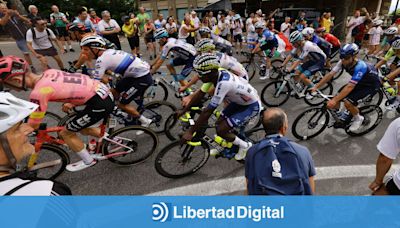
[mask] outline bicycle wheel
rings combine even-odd
[[[330,117],[328,112],[325,107],[321,108],[312,108],[300,114],[294,121],[292,127],[292,133],[297,139],[304,140],[310,139],[316,136],[322,132],[327,126],[329,122]]]
[[[280,74],[279,70],[282,65],[283,61],[284,60],[279,59],[275,59],[271,61],[272,68],[270,74],[270,78],[273,79],[279,79],[280,75]]]
[[[326,101],[325,100],[325,99],[317,95],[315,97],[314,95],[312,99],[307,99],[305,96],[304,99],[305,103],[306,103],[311,106],[318,106]],[[323,94],[328,95],[332,95],[333,91],[333,86],[331,82],[327,82],[320,90]]]
[[[377,127],[381,121],[383,116],[383,112],[381,108],[378,106],[374,105],[370,105],[368,106],[361,107],[359,108],[360,112],[360,116],[361,114],[364,118],[364,120],[361,127],[356,131],[353,132],[349,130],[350,125],[346,127],[345,131],[348,135],[353,136],[360,136],[368,133]]]
[[[249,131],[256,128],[261,125],[262,119],[262,113],[261,113],[256,116],[252,118],[246,123],[245,130],[248,131]]]
[[[168,97],[168,90],[166,86],[163,82],[159,81],[158,80],[157,84],[154,84],[147,89],[144,94],[144,101],[147,102],[158,101],[162,101],[160,100],[166,101]]]
[[[182,122],[175,117],[175,114],[171,114],[166,120],[164,130],[165,128],[165,134],[169,140],[174,141],[179,139],[180,138],[180,134],[183,133],[184,129],[182,125]]]
[[[332,80],[336,80],[344,73],[344,69],[343,67],[340,71],[333,76]],[[335,67],[340,60],[334,59],[336,60],[332,60],[331,62],[331,66],[334,67]],[[327,72],[330,72],[331,69],[327,69]]]
[[[250,60],[245,60],[240,62],[246,70],[248,72],[249,80],[250,81],[252,80],[256,73],[256,67],[254,63],[249,61]]]
[[[141,114],[150,119],[153,121],[149,127],[152,130],[156,133],[159,134],[163,133],[165,131],[164,126],[165,128],[165,123],[168,117],[172,114],[174,114],[177,109],[176,108],[172,103],[165,101],[154,101],[147,104],[145,104],[143,110],[144,110]]]
[[[34,164],[39,165],[44,163],[57,161],[59,163],[56,165],[52,166],[35,170],[36,176],[40,178],[50,179],[54,179],[61,175],[64,171],[66,167],[70,162],[70,160],[68,154],[61,148],[57,146],[48,144],[43,144],[37,156],[36,160]]]
[[[169,144],[160,151],[155,160],[155,167],[157,172],[161,175],[168,178],[179,178],[187,176],[192,174],[198,171],[201,167],[205,165],[210,155],[209,154],[210,149],[208,144],[204,141],[200,140],[202,146],[191,146],[186,144],[181,147],[179,139]]]
[[[103,140],[102,151],[105,156],[109,156],[108,160],[114,163],[121,165],[130,165],[138,163],[143,161],[150,157],[158,147],[158,139],[156,134],[150,129],[139,126],[130,126],[121,128],[111,133],[107,138],[114,141]],[[128,151],[129,153],[117,156],[111,156],[114,154],[123,153]],[[141,131],[141,134],[137,133]],[[120,146],[122,145],[126,147]]]
[[[265,131],[263,127],[258,127],[260,128],[255,128],[245,132],[245,136],[251,141],[253,145],[257,143],[263,139],[264,139],[266,135]]]
[[[280,106],[286,102],[289,98],[291,89],[286,81],[278,80],[279,81],[275,81],[268,84],[262,89],[261,94],[261,99],[264,105],[268,106],[269,107],[276,107]]]

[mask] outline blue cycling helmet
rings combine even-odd
[[[157,41],[158,40],[162,38],[168,38],[169,36],[167,31],[165,30],[167,29],[162,28],[158,28],[154,33],[154,37]]]
[[[345,45],[340,49],[340,58],[342,59],[347,57],[348,56],[356,56],[359,52],[359,47],[354,43],[350,43]]]

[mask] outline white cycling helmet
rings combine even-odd
[[[81,46],[86,46],[92,48],[102,49],[106,49],[107,42],[101,37],[97,35],[93,35],[89,36],[82,38],[80,45]]]
[[[0,134],[6,131],[12,127],[19,122],[23,120],[38,108],[38,105],[34,103],[20,99],[16,97],[10,93],[6,92],[0,92]]]
[[[301,32],[299,31],[295,31],[291,33],[289,37],[289,42],[292,43],[299,41],[305,40],[304,39],[304,38]]]
[[[372,22],[374,26],[378,26],[383,24],[383,20],[377,19],[378,20],[373,20]]]
[[[400,39],[398,39],[394,41],[391,46],[394,50],[396,50],[400,49]]]
[[[398,33],[398,28],[396,27],[390,27],[384,31],[384,34],[389,35],[394,35]]]
[[[254,27],[256,28],[254,29],[264,29],[265,27],[265,23],[262,21],[257,21],[259,22],[255,23]]]
[[[312,36],[314,34],[315,30],[313,28],[309,27],[305,28],[302,30],[303,37],[304,36]]]

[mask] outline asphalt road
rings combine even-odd
[[[128,167],[118,166],[108,161],[104,161],[89,169],[75,173],[66,172],[58,179],[71,187],[74,194],[81,195],[139,195],[155,193],[160,194],[175,194],[194,195],[217,194],[232,195],[243,194],[244,184],[244,167],[239,163],[225,159],[215,159],[211,157],[206,165],[194,175],[177,180],[165,178],[157,174],[154,167],[154,159],[157,151],[152,157],[143,163]],[[373,131],[361,137],[350,137],[341,129],[328,129],[317,137],[308,141],[299,142],[310,149],[317,169],[317,195],[362,195],[369,194],[368,185],[373,179],[377,154],[376,145],[382,136],[390,121],[396,117],[397,113],[384,111],[384,118],[379,126]],[[290,125],[300,112],[309,107],[301,100],[291,98],[282,108],[288,113]],[[5,55],[21,55],[14,42],[0,42],[0,48]],[[65,64],[69,61],[76,59],[79,53],[66,53],[62,57]],[[344,75],[334,85],[335,91],[349,80],[349,75]],[[251,82],[259,92],[267,82],[256,79]],[[165,136],[161,134],[159,150],[170,142]],[[61,115],[60,105],[51,103],[50,110]],[[28,98],[26,91],[14,94],[22,98]],[[127,43],[123,37],[122,47],[126,51],[130,50]],[[74,154],[70,153],[71,160],[75,161],[78,159]],[[57,68],[55,62],[50,60],[50,66]],[[179,102],[175,99],[170,101],[179,106]],[[74,43],[75,50],[79,50],[78,44]],[[39,64],[34,59],[35,64],[39,70]],[[295,140],[290,132],[289,137]],[[148,60],[147,55],[143,59]]]

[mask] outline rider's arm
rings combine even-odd
[[[30,97],[30,101],[39,105],[39,107],[31,114],[27,123],[35,129],[38,129],[40,124],[45,116],[46,111],[48,107],[48,100],[51,95],[55,91],[48,90],[47,89],[46,94],[41,94],[41,89],[40,91],[35,90],[31,92]]]
[[[388,75],[386,76],[388,79],[390,81],[394,79],[399,76],[400,72],[400,68],[398,68],[392,72]]]
[[[285,59],[283,63],[282,62],[282,67],[286,66],[287,63],[292,59],[294,54],[292,54],[296,52],[292,52],[296,50],[295,48]]]
[[[160,68],[164,61],[167,57],[170,51],[171,47],[172,46],[168,43],[164,45],[162,49],[161,54],[157,56],[156,60],[153,65],[152,63],[151,70],[151,74],[154,74]]]
[[[199,79],[198,75],[195,75],[195,76],[191,78],[189,82],[184,86],[183,85],[180,89],[180,91],[183,91],[195,84],[199,81]]]
[[[317,89],[319,88],[326,83],[326,82],[331,81],[331,80],[334,76],[336,73],[340,72],[342,68],[342,64],[340,60],[327,75],[326,75],[316,84],[315,89]]]
[[[294,70],[294,68],[295,70],[297,66],[300,65],[301,61],[302,60],[298,60],[296,61],[292,64],[288,70],[290,72]]]
[[[258,52],[260,49],[260,45],[262,45],[258,42],[257,41],[255,48],[253,49],[251,53],[253,53],[253,54]]]
[[[164,60],[163,58],[159,58],[152,66],[150,73],[153,74],[160,68],[164,61]]]
[[[355,86],[355,84],[354,84],[350,82],[351,83],[349,83],[342,89],[340,93],[333,98],[336,102],[338,102],[342,100],[349,95],[354,88]]]
[[[378,69],[387,62],[385,59],[383,59],[379,61],[375,66],[376,69]]]

